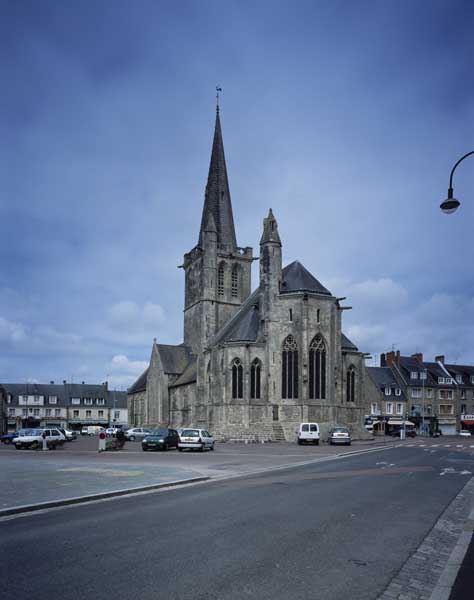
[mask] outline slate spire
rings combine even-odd
[[[199,245],[202,246],[203,242],[203,236],[206,226],[209,222],[209,212],[212,216],[217,230],[217,241],[219,245],[225,246],[227,250],[233,251],[237,246],[226,166],[219,112],[219,107],[216,108],[216,118],[214,136],[209,171],[205,194],[205,199],[199,236]]]

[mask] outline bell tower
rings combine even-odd
[[[217,105],[213,143],[199,236],[197,245],[184,256],[185,284],[184,329],[184,343],[192,348],[193,352],[198,353],[208,346],[211,339],[235,313],[251,291],[251,265],[253,258],[252,248],[248,247],[242,248],[237,245],[221,128],[219,109]]]

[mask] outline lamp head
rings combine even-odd
[[[459,201],[453,197],[453,188],[450,187],[448,190],[448,198],[441,203],[440,206],[441,210],[446,214],[450,214],[455,212],[460,205]]]

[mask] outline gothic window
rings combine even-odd
[[[218,283],[217,281],[218,295],[223,297],[224,293],[224,281],[225,265],[223,262],[219,264],[218,271]]]
[[[283,344],[282,355],[282,398],[287,399],[291,399],[298,398],[298,347],[295,338],[290,334],[285,340]]]
[[[231,283],[231,294],[233,298],[237,298],[239,295],[239,269],[238,265],[234,265],[233,270],[232,268]]]
[[[253,399],[261,399],[261,365],[260,360],[256,359],[252,362],[251,369],[251,373],[250,371],[251,379],[250,384],[251,390],[250,397]]]
[[[309,399],[326,399],[326,349],[324,341],[321,335],[317,334],[310,345],[309,358]]]
[[[232,399],[238,399],[243,398],[243,368],[240,361],[237,357],[232,364]]]
[[[352,365],[348,370],[346,376],[346,401],[351,402],[355,402],[355,369]]]

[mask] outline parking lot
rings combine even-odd
[[[215,443],[215,451],[197,452],[171,450],[154,452],[142,452],[140,441],[126,442],[124,450],[98,453],[98,438],[85,436],[67,443],[55,450],[16,450],[13,446],[0,444],[0,466],[4,483],[0,489],[0,509],[37,503],[146,486],[201,477],[221,478],[299,464],[342,453],[356,451],[384,445],[384,441],[356,442],[350,447],[336,447],[325,444],[318,446],[299,446],[295,443],[246,444],[242,443]],[[386,439],[387,447],[394,440]]]

